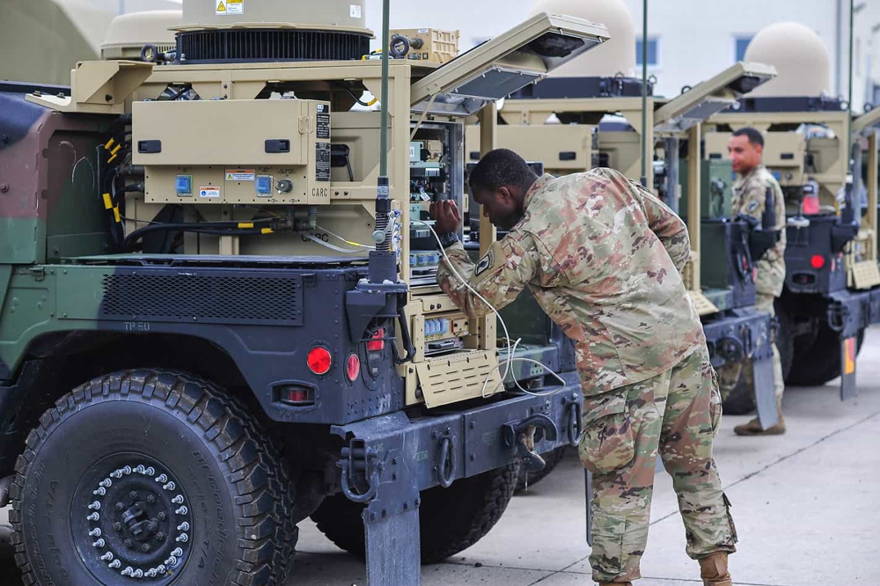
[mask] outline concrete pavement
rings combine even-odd
[[[783,437],[739,438],[731,430],[748,417],[724,416],[716,444],[716,457],[740,537],[739,552],[730,558],[735,584],[759,586],[880,585],[880,379],[880,327],[869,330],[859,361],[859,398],[842,404],[838,399],[836,381],[822,388],[788,388],[783,402],[788,431]],[[498,525],[476,545],[443,563],[422,568],[423,585],[573,586],[591,584],[584,524],[583,474],[573,450],[551,476],[513,499]],[[662,471],[657,476],[652,512],[652,526],[638,586],[679,586],[700,584],[698,566],[684,555],[684,535],[669,477]],[[287,584],[308,586],[365,584],[362,562],[336,548],[308,521],[302,522],[294,575]],[[0,585],[19,585],[10,561],[0,561]]]

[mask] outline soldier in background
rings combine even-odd
[[[447,256],[438,270],[438,284],[470,316],[485,316],[491,309],[461,282],[455,272],[497,309],[511,303],[527,285],[542,308],[574,342],[584,396],[583,429],[579,444],[580,459],[593,474],[591,565],[594,579],[602,584],[627,584],[640,577],[639,562],[646,545],[657,453],[672,477],[686,531],[688,555],[699,561],[704,584],[731,585],[726,556],[735,550],[736,534],[712,454],[713,439],[722,413],[716,375],[710,362],[700,320],[687,295],[680,274],[691,253],[685,223],[651,193],[610,168],[562,177],[536,176],[521,157],[503,148],[488,153],[469,175],[472,194],[494,226],[509,231],[475,266],[455,236],[461,218],[453,202],[439,202],[430,209]]]
[[[732,212],[734,216],[746,216],[752,218],[756,228],[752,231],[750,244],[756,268],[756,307],[775,316],[774,300],[781,295],[785,278],[784,254],[786,245],[785,232],[786,216],[782,190],[775,178],[762,164],[762,157],[764,142],[762,135],[754,128],[746,127],[733,132],[728,144],[728,151],[734,171],[740,175],[733,188]],[[779,420],[777,424],[765,430],[756,418],[733,429],[739,435],[778,435],[786,432],[781,406],[784,384],[779,351],[773,343],[773,373]],[[745,384],[753,388],[753,371],[748,363],[741,366]],[[722,372],[722,378],[726,378],[726,373]]]

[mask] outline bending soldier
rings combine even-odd
[[[508,231],[475,266],[454,236],[461,218],[453,202],[434,203],[431,211],[449,259],[438,268],[439,285],[468,314],[481,317],[491,310],[453,275],[452,268],[497,309],[509,304],[527,285],[543,309],[574,342],[584,396],[584,419],[578,452],[584,465],[593,473],[593,546],[590,558],[594,579],[602,584],[627,584],[640,577],[639,563],[647,541],[655,464],[658,453],[672,478],[685,528],[688,554],[699,561],[704,584],[730,585],[726,556],[735,550],[736,534],[712,455],[713,440],[721,415],[721,400],[700,322],[679,275],[691,252],[685,223],[651,193],[609,168],[558,178],[535,175],[520,156],[502,148],[486,154],[470,175],[471,192],[493,225]]]

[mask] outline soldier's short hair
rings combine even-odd
[[[493,150],[487,153],[471,171],[469,181],[471,191],[484,190],[496,191],[503,186],[515,186],[527,191],[538,177],[522,157],[510,150],[501,148]]]
[[[764,146],[764,140],[762,135],[759,131],[754,128],[750,127],[744,127],[733,132],[733,136],[746,136],[751,144],[754,145]]]

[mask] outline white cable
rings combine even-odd
[[[512,362],[519,361],[533,363],[539,365],[563,384],[567,384],[563,378],[545,364],[529,358],[514,358],[513,354],[521,341],[519,337],[512,345],[507,325],[497,309],[477,291],[460,275],[447,255],[440,239],[433,227],[422,220],[411,220],[411,222],[423,224],[428,227],[437,242],[442,255],[447,262],[447,266],[453,274],[465,287],[490,308],[501,324],[504,332],[504,339],[507,344],[507,356],[504,373],[501,379],[501,385],[508,376]],[[527,390],[521,386],[518,380],[514,379],[514,383],[520,391],[533,396],[543,396],[555,393],[557,391],[548,391],[541,393]],[[480,395],[485,398],[494,394],[495,390],[488,394],[485,393],[486,386],[491,378],[491,374],[484,380]]]
[[[312,234],[306,233],[305,232],[304,236],[308,239],[320,245],[335,251],[345,253],[360,253],[361,251],[357,249],[353,249],[341,247],[325,242]]]
[[[542,369],[557,379],[563,385],[568,384],[565,380],[548,366],[541,362],[530,358],[522,357],[514,357],[511,362],[522,362],[531,363],[542,367]],[[514,378],[513,381],[515,386],[521,391],[527,394],[540,397],[555,393],[557,391],[534,392],[522,387],[518,379]],[[515,354],[516,349],[522,338],[518,338],[514,343],[513,351]]]
[[[319,225],[316,225],[316,228],[350,245],[373,250],[374,246],[359,243],[351,241]]]
[[[505,322],[496,308],[468,283],[458,272],[449,258],[437,233],[431,225],[421,220],[410,219],[411,222],[418,223],[428,227],[438,244],[441,253],[443,257],[447,262],[447,266],[456,278],[470,291],[479,299],[488,306],[495,315],[501,324],[504,331],[504,336],[507,343],[507,356],[504,374],[501,378],[502,384],[509,372],[512,359],[513,350],[510,341],[509,331]],[[496,391],[487,395],[484,393],[486,386],[491,378],[491,374],[484,380],[480,395],[485,398]]]

